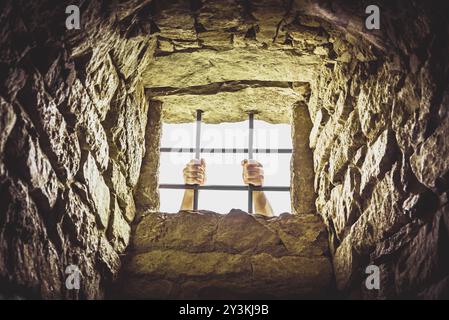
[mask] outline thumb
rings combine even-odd
[[[242,159],[241,165],[244,166],[249,162],[247,161],[249,160],[245,159],[243,161]]]

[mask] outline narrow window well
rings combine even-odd
[[[198,192],[198,209],[226,213],[234,208],[252,212],[248,188],[244,183],[242,177],[242,160],[249,158],[250,151],[254,152],[252,158],[262,164],[264,169],[264,182],[262,187],[275,215],[285,212],[291,212],[291,205],[289,189],[291,176],[290,171],[290,165],[292,148],[291,129],[290,124],[272,124],[259,120],[253,120],[252,140],[250,127],[251,119],[240,122],[214,124],[200,123],[200,158],[205,159],[207,180]],[[162,128],[160,155],[159,177],[160,211],[175,213],[179,211],[184,192],[183,168],[191,159],[195,158],[197,139],[198,123],[175,124],[163,123]]]

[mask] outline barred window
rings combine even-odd
[[[250,114],[247,121],[233,123],[205,124],[201,122],[201,111],[197,111],[197,123],[177,124],[170,124],[164,123],[162,129],[159,185],[160,197],[160,212],[178,212],[182,200],[184,189],[189,188],[195,189],[196,198],[193,210],[209,210],[221,213],[227,213],[230,209],[235,208],[252,212],[252,190],[263,190],[268,198],[275,214],[291,211],[290,202],[290,161],[292,149],[291,129],[289,124],[272,124],[259,120],[254,120],[254,115]],[[182,172],[184,165],[193,158],[205,158],[207,180],[204,186],[192,186],[184,184]],[[243,184],[241,163],[242,159],[253,159],[258,161],[263,165],[265,174],[264,185],[260,187],[248,186]]]

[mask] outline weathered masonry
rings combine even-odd
[[[0,6],[0,284],[0,298],[95,299],[114,297],[166,298],[245,297],[279,298],[346,297],[372,299],[407,298],[433,299],[449,297],[449,140],[449,50],[448,3],[441,1],[378,0],[382,18],[379,31],[365,29],[367,1],[277,0],[195,0],[57,1],[3,1]],[[235,210],[225,216],[206,211],[171,214],[159,213],[158,177],[161,122],[178,123],[194,121],[196,109],[202,110],[205,123],[246,120],[250,111],[261,121],[292,124],[293,152],[291,166],[292,213],[269,219]],[[68,4],[80,6],[80,29],[67,30],[65,9]],[[65,287],[66,267],[72,265],[80,269],[81,288],[74,291]],[[365,268],[375,264],[380,270],[380,290],[367,290]]]

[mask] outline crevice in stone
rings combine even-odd
[[[150,97],[154,97],[171,95],[183,95],[192,94],[196,95],[201,94],[207,95],[208,94],[215,94],[219,92],[233,92],[241,90],[247,88],[263,88],[267,87],[282,88],[292,88],[294,84],[302,85],[302,82],[297,83],[278,81],[268,81],[246,80],[242,80],[238,81],[229,81],[217,83],[212,83],[205,85],[199,86],[195,86],[184,88],[162,87],[156,88],[158,87],[147,88],[146,90]]]
[[[245,34],[245,39],[250,40],[256,40],[257,38],[257,34],[259,30],[259,28],[257,25],[248,29],[246,33]]]
[[[199,48],[187,48],[179,50],[175,50],[172,52],[156,52],[154,56],[155,58],[160,57],[166,57],[175,54],[187,54],[195,52],[211,50],[212,51],[216,51],[216,52],[220,51],[218,48],[210,46],[203,45]]]

